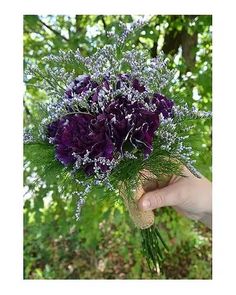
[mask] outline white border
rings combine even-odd
[[[234,22],[235,18],[233,6],[234,1],[200,0],[196,1],[184,0],[173,1],[167,0],[160,1],[156,0],[136,1],[131,0],[107,1],[98,0],[70,1],[27,0],[23,1],[18,0],[14,2],[10,1],[2,3],[3,8],[1,18],[1,55],[1,94],[0,117],[1,121],[0,146],[1,167],[3,172],[1,178],[1,204],[0,208],[1,228],[1,261],[0,274],[2,294],[63,294],[71,292],[75,293],[104,294],[120,294],[123,290],[127,293],[143,294],[147,292],[154,292],[158,294],[199,294],[210,294],[214,292],[232,294],[235,288],[233,284],[235,273],[234,265],[235,261],[235,244],[233,240],[235,233],[234,222],[236,193],[232,186],[235,182],[235,124],[234,119],[236,115],[235,94],[235,43]],[[22,280],[22,194],[22,97],[23,93],[22,76],[22,20],[23,14],[82,14],[214,14],[214,81],[213,85],[214,101],[213,105],[214,119],[213,143],[214,151],[213,168],[214,190],[214,259],[213,268],[214,279],[205,281],[201,280],[184,280],[178,281],[166,280],[158,281],[154,280],[132,281],[96,281],[92,280],[84,281],[77,280],[27,281]]]
[[[146,0],[145,2],[140,0],[113,0],[108,1],[104,0],[86,0],[82,1],[80,0],[54,1],[43,0],[37,1],[28,0],[23,2],[22,11],[26,14],[99,14],[138,14],[211,14],[213,7],[212,1],[208,0],[202,0],[194,1],[182,0],[175,1],[173,0]]]

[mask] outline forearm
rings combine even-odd
[[[212,214],[210,213],[206,213],[199,221],[206,225],[208,228],[212,229]]]

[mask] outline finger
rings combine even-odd
[[[158,208],[166,206],[174,206],[178,204],[180,200],[180,197],[179,188],[178,184],[172,184],[163,188],[154,190],[150,192],[145,193],[140,199],[138,203],[139,208],[144,211],[148,210],[152,210]]]

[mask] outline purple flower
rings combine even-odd
[[[172,109],[174,105],[173,101],[160,94],[156,93],[153,96],[152,103],[156,105],[157,106],[157,110],[158,114],[159,114],[163,113],[161,114],[165,117],[164,118],[172,117],[173,116],[173,112]]]
[[[158,113],[147,110],[142,103],[135,102],[131,102],[124,96],[120,96],[105,109],[105,112],[108,119],[109,127],[112,140],[113,141],[117,151],[123,154],[125,145],[129,149],[131,144],[131,146],[136,148],[143,149],[145,158],[151,153],[152,147],[152,142],[154,137],[154,133],[158,127],[159,123],[159,118]]]
[[[132,83],[133,88],[141,93],[145,91],[145,86],[140,84],[140,83],[138,79],[134,79]]]
[[[74,95],[79,95],[89,90],[94,90],[88,100],[92,104],[99,104],[98,113],[93,112],[69,114],[56,121],[48,125],[48,136],[56,149],[56,158],[65,165],[73,164],[80,159],[81,165],[87,175],[92,175],[97,168],[102,173],[106,173],[110,169],[109,165],[110,161],[124,155],[124,151],[131,151],[134,149],[141,151],[145,159],[152,152],[152,148],[155,132],[159,126],[159,115],[162,114],[164,118],[173,117],[172,111],[173,101],[158,93],[154,93],[152,97],[147,97],[140,101],[129,99],[126,93],[114,97],[110,100],[104,100],[102,109],[100,106],[102,95],[99,93],[102,89],[112,91],[125,87],[140,93],[145,94],[145,86],[140,83],[138,79],[132,79],[129,74],[119,74],[115,86],[110,82],[109,77],[104,77],[103,81],[99,84],[93,80],[88,75],[80,76],[70,85],[65,94],[65,98],[72,99]]]
[[[75,79],[68,88],[65,93],[65,98],[71,98],[75,95],[79,95],[79,94],[87,92],[89,90],[91,90],[98,87],[98,86],[97,82],[91,80],[91,77],[88,75],[81,75]]]
[[[112,159],[113,155],[114,146],[110,138],[107,136],[106,127],[104,123],[104,119],[101,115],[96,117],[92,115],[88,114],[75,114],[73,115],[68,115],[61,119],[55,122],[48,126],[48,135],[51,139],[56,148],[56,157],[59,161],[65,165],[72,164],[76,162],[76,154],[83,158],[89,151],[89,158],[92,160],[98,157],[104,157],[107,159]],[[85,163],[84,169],[88,175],[92,174],[94,165],[93,163]]]

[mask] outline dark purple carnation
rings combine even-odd
[[[164,118],[172,117],[173,115],[173,111],[172,109],[174,105],[173,101],[160,94],[156,93],[153,96],[152,103],[156,105],[157,106],[157,110],[158,114],[159,114],[163,113],[161,114],[165,117]]]
[[[71,84],[69,88],[65,91],[65,98],[72,98],[75,94],[78,95],[82,93],[84,93],[90,90],[97,88],[98,86],[97,82],[91,80],[91,77],[88,75],[82,75],[78,77],[71,83]]]
[[[72,98],[75,96],[79,96],[80,94],[88,92],[90,90],[95,90],[93,95],[91,95],[90,100],[90,102],[96,102],[98,101],[98,97],[99,91],[103,88],[107,90],[109,90],[110,87],[109,82],[107,78],[105,78],[99,86],[97,82],[91,80],[91,77],[88,75],[81,75],[72,82],[70,86],[65,92],[65,98],[71,99]]]
[[[83,157],[89,150],[89,156],[92,160],[98,157],[104,157],[111,160],[113,156],[114,145],[111,140],[108,136],[106,131],[106,127],[104,123],[104,119],[102,115],[96,117],[92,115],[86,114],[76,114],[74,115],[68,115],[61,119],[55,122],[48,126],[48,136],[52,139],[52,143],[55,144],[56,150],[56,155],[57,159],[65,165],[74,164],[76,160],[74,153]],[[93,172],[93,164],[86,164],[84,168],[87,174],[92,174],[89,172]]]
[[[102,110],[99,106],[100,113],[83,113],[69,114],[54,122],[48,125],[48,136],[56,149],[56,157],[65,165],[74,164],[78,158],[88,157],[89,161],[82,163],[82,167],[88,175],[94,174],[94,169],[98,166],[101,172],[105,173],[110,169],[107,161],[115,159],[126,151],[131,151],[135,148],[143,152],[145,158],[152,152],[152,148],[155,132],[159,125],[159,115],[162,114],[164,118],[173,117],[172,110],[173,102],[157,92],[151,98],[146,97],[144,102],[140,101],[130,100],[125,93],[117,96],[104,104]],[[140,83],[138,79],[131,79],[130,74],[119,74],[114,89],[107,76],[100,84],[91,80],[90,75],[79,76],[70,86],[65,94],[65,98],[70,99],[89,90],[93,90],[93,93],[89,99],[91,103],[99,104],[98,99],[99,93],[101,89],[110,90],[122,89],[123,85],[141,93],[145,93],[145,86]],[[106,159],[104,163],[99,162],[95,163],[98,158]]]
[[[138,79],[134,79],[132,83],[133,88],[141,93],[145,91],[146,90],[144,85],[141,85]]]
[[[106,115],[108,119],[109,127],[111,131],[111,136],[116,148],[116,150],[123,154],[124,148],[125,143],[129,145],[130,144],[134,147],[138,148],[143,149],[145,157],[151,153],[152,148],[152,144],[154,133],[158,127],[159,123],[159,118],[158,113],[147,110],[142,103],[136,102],[129,102],[125,96],[120,96],[113,102],[111,102],[105,110]]]

